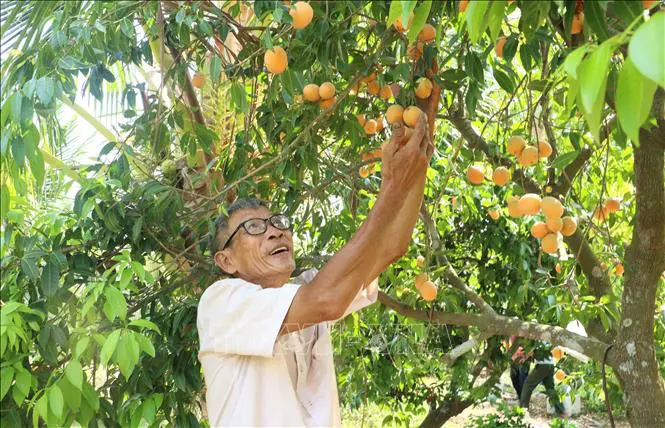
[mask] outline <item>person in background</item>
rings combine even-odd
[[[528,356],[524,352],[524,348],[520,345],[511,357],[512,363],[511,362],[510,375],[512,384],[516,392],[518,400],[520,399],[522,390],[529,373],[529,365],[530,365]],[[507,349],[511,348],[513,343],[517,342],[517,336],[513,335],[510,338]]]
[[[524,348],[521,355],[525,355],[527,363],[532,359],[535,361],[535,367],[528,374],[521,388],[520,397],[520,406],[528,409],[531,397],[536,387],[541,383],[547,388],[545,392],[555,410],[555,413],[560,417],[566,417],[564,408],[561,403],[554,386],[554,361],[551,353],[552,349],[551,344],[540,342],[532,342],[531,346],[523,345],[529,352],[525,354]]]

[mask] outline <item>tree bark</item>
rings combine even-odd
[[[615,354],[613,367],[623,386],[626,402],[628,419],[633,427],[665,427],[665,385],[659,371],[655,353],[654,320],[655,316],[657,287],[665,267],[665,153],[662,144],[665,138],[665,121],[661,120],[658,127],[649,132],[643,129],[640,136],[641,146],[635,148],[634,161],[634,175],[636,194],[636,210],[632,241],[627,250],[625,261],[626,268],[622,300],[622,315],[617,340],[610,354]]]

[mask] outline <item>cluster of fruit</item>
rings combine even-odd
[[[313,83],[307,84],[303,90],[303,100],[310,102],[319,102],[319,106],[323,109],[327,109],[331,107],[336,100],[336,87],[330,82],[325,82],[319,86]]]
[[[267,49],[264,55],[264,64],[269,72],[275,74],[282,74],[288,67],[288,57],[286,51],[280,47],[274,47],[270,49]],[[299,1],[294,4],[289,11],[293,21],[292,25],[294,29],[303,29],[309,25],[313,18],[313,9],[309,4],[303,1]]]

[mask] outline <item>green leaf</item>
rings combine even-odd
[[[135,319],[137,320],[133,320],[128,324],[131,326],[135,326],[149,329],[161,334],[161,333],[157,325],[151,321],[144,319]]]
[[[551,162],[551,167],[559,169],[563,169],[579,156],[579,151],[571,151],[573,152],[568,152],[560,155],[555,159]]]
[[[50,103],[53,98],[55,91],[55,85],[54,80],[50,77],[45,76],[36,81],[36,93],[42,104],[47,105]]]
[[[13,122],[18,124],[21,123],[22,114],[22,109],[23,97],[20,92],[17,92],[12,95],[10,105],[11,106],[10,115]]]
[[[495,78],[498,84],[507,92],[512,94],[515,90],[515,84],[508,74],[505,73],[500,70],[495,68],[493,72]]]
[[[491,3],[488,18],[488,24],[490,35],[493,40],[497,40],[500,34],[501,27],[504,17],[506,2],[505,0],[496,0]]]
[[[221,60],[218,55],[213,55],[210,62],[210,76],[212,84],[216,84],[220,82],[221,68]]]
[[[403,27],[406,28],[412,15],[414,9],[416,5],[416,0],[401,0],[402,5],[402,9],[401,16]]]
[[[10,366],[0,369],[0,401],[4,398],[8,391],[14,379],[14,375],[15,371],[13,367]]]
[[[122,375],[127,379],[130,377],[138,361],[140,353],[140,348],[135,338],[133,332],[122,337],[118,344],[115,360],[117,363]]]
[[[28,257],[24,256],[21,260],[21,269],[27,276],[33,280],[39,279],[39,274],[37,266],[37,260],[33,257]]]
[[[527,40],[531,38],[536,32],[545,22],[550,6],[550,2],[546,1],[525,1],[520,3],[521,16],[519,23],[519,28]]]
[[[138,341],[141,351],[142,349],[145,353],[154,358],[155,356],[155,349],[152,343],[148,337],[141,335],[137,334],[134,338]]]
[[[386,24],[388,27],[394,24],[398,17],[401,15],[402,11],[402,5],[401,1],[392,1],[390,4],[388,19]]]
[[[232,104],[237,112],[243,113],[247,111],[248,107],[245,90],[241,84],[237,83],[233,83],[231,86],[231,98]]]
[[[470,39],[472,43],[476,43],[478,41],[488,25],[487,13],[491,2],[481,1],[470,1],[466,9],[467,26]]]
[[[424,0],[415,10],[414,16],[411,27],[408,30],[407,37],[410,43],[417,39],[418,35],[424,26],[429,15],[432,4],[431,0]]]
[[[585,21],[602,42],[610,37],[610,35],[607,26],[607,19],[606,12],[603,7],[607,7],[607,2],[592,1],[584,3],[584,13]]]
[[[631,140],[639,144],[639,129],[648,118],[657,86],[653,81],[643,76],[628,57],[625,62],[623,67],[619,74],[616,95],[616,104],[617,116],[622,128]]]
[[[106,339],[100,353],[100,361],[103,366],[107,365],[115,350],[118,343],[119,338],[122,330],[118,329],[111,332]]]
[[[89,344],[91,338],[87,336],[83,336],[77,343],[74,349],[73,356],[74,358],[78,358],[87,348]]]
[[[44,394],[37,402],[35,407],[35,411],[37,415],[41,417],[47,424],[48,426],[48,398],[46,394]],[[34,416],[33,419],[34,421]]]
[[[589,50],[590,46],[585,44],[571,52],[566,58],[563,65],[563,69],[574,79],[578,79],[578,68],[584,56]]]
[[[614,41],[611,39],[602,43],[597,50],[581,63],[578,70],[579,74],[579,80],[580,96],[585,116],[591,132],[597,141],[601,117],[603,107],[605,103],[605,90],[607,82],[609,63],[615,46]]]
[[[665,33],[665,12],[658,12],[650,18],[650,20],[638,28],[630,41],[628,49],[629,56],[637,69],[645,76],[653,81],[663,88],[665,88],[665,44],[663,41]]]
[[[54,384],[49,388],[48,392],[49,408],[58,419],[62,419],[64,407],[64,399],[61,391],[59,387]]]
[[[45,164],[39,146],[40,137],[39,132],[35,126],[31,124],[24,136],[25,149],[25,153],[28,159],[30,166],[30,168],[36,180],[38,188],[41,188],[44,179],[45,169]]]
[[[25,164],[25,146],[24,142],[17,138],[13,138],[11,145],[11,149],[12,155],[16,164],[18,168],[23,168]]]
[[[10,196],[9,189],[4,182],[0,188],[0,222],[3,222],[6,217],[9,210],[10,204]]]
[[[80,391],[82,389],[83,375],[83,370],[81,365],[78,360],[71,360],[68,364],[65,369],[65,374],[70,383]]]
[[[28,370],[22,368],[16,371],[15,378],[16,382],[15,386],[15,390],[19,390],[21,396],[17,399],[15,395],[15,400],[18,406],[24,401],[25,397],[29,394],[32,382],[32,376]]]
[[[41,281],[40,285],[43,292],[47,297],[53,296],[58,288],[60,277],[60,269],[59,262],[54,257],[50,257],[49,260],[42,270]]]
[[[125,319],[127,311],[127,305],[126,300],[122,292],[113,286],[108,286],[104,288],[104,295],[106,299],[103,309],[104,313],[110,321],[114,320],[116,316],[123,320]]]

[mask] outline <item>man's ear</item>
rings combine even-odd
[[[214,257],[216,264],[225,272],[231,275],[238,271],[235,261],[231,255],[227,250],[223,250],[217,252]]]

